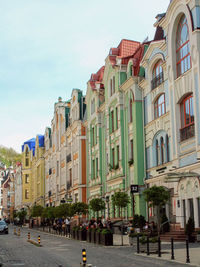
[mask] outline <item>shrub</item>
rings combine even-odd
[[[112,232],[108,229],[104,229],[100,232],[103,234],[111,234]]]

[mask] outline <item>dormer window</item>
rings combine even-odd
[[[112,96],[115,92],[115,76],[113,76],[110,80],[110,96]]]
[[[159,86],[159,85],[163,83],[164,79],[163,74],[162,62],[163,64],[162,60],[158,60],[153,69],[152,75],[151,88],[152,90]]]

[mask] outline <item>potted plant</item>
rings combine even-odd
[[[96,242],[97,244],[101,244],[101,229],[99,228],[98,227],[95,233],[96,233]]]
[[[91,228],[91,241],[92,243],[96,243],[96,228]]]
[[[103,229],[100,234],[101,237],[99,238],[101,238],[100,243],[105,246],[112,246],[113,244],[113,236],[112,232],[108,229]]]
[[[86,237],[87,242],[91,242],[91,234],[92,228],[89,228],[87,231],[87,239]]]
[[[158,250],[158,238],[156,237],[153,237],[149,238],[149,252],[152,253],[156,253]],[[147,252],[147,236],[142,235],[144,236],[140,237],[139,241],[140,243],[140,252]]]
[[[82,227],[81,228],[80,227],[78,231],[79,239],[79,240],[84,241],[86,241],[87,236],[87,232],[86,228]]]
[[[189,242],[194,242],[195,240],[195,236],[193,235],[195,227],[194,222],[194,220],[191,216],[188,220],[188,221],[185,228],[185,233],[188,237]]]
[[[197,242],[200,242],[200,229],[197,233]]]

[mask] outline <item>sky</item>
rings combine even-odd
[[[150,41],[154,36],[155,30],[153,26],[156,14],[166,12],[170,0],[103,0],[99,1],[94,0],[0,0],[0,145],[11,147],[20,153],[23,142],[39,134],[44,134],[45,128],[51,125],[54,109],[54,104],[60,95],[63,100],[70,100],[72,88],[80,88],[85,94],[87,83],[91,74],[96,72],[103,65],[111,47],[117,47],[122,39],[128,39],[142,42],[148,36]]]

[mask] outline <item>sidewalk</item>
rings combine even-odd
[[[169,260],[172,262],[177,262],[181,263],[186,264],[186,250],[184,242],[178,243],[176,243],[176,246],[174,250],[174,256],[175,260],[171,260],[171,254],[170,243],[168,242],[162,242],[162,244],[163,248],[161,249],[162,253],[161,258],[158,259]],[[189,253],[190,263],[188,263],[188,265],[200,267],[200,243],[190,243],[189,246]],[[141,254],[136,254],[138,255],[154,258],[158,258],[158,253],[147,256],[146,253],[139,253]]]

